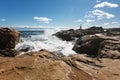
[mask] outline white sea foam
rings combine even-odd
[[[37,51],[41,49],[46,49],[52,52],[57,52],[61,53],[65,55],[75,54],[76,53],[72,50],[73,44],[72,42],[63,41],[54,36],[51,35],[55,33],[57,33],[55,32],[62,30],[59,28],[55,28],[57,29],[45,29],[45,33],[42,35],[33,35],[30,37],[25,38],[21,38],[22,40],[23,41],[17,44],[19,45],[16,45],[15,49],[19,51],[21,48],[29,47],[29,51]]]

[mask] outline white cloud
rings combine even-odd
[[[115,15],[108,13],[98,9],[94,10],[92,12],[93,15],[97,16],[98,19],[102,19],[107,18],[105,19],[110,19],[115,17]]]
[[[101,11],[103,10],[96,9],[92,11],[89,11],[85,16],[85,18],[97,18],[99,20],[106,19],[110,19],[115,17],[115,15],[113,14],[111,14],[107,12]]]
[[[94,20],[88,19],[84,21],[88,23],[94,22]]]
[[[103,24],[104,28],[113,28],[113,27],[117,28],[118,27],[119,29],[120,26],[118,22],[114,21],[112,22],[108,22]]]
[[[118,22],[114,21],[110,23],[106,22],[108,23],[104,23],[104,25],[113,25],[118,24]]]
[[[1,21],[6,21],[6,19],[1,19]]]
[[[101,0],[96,0],[96,2],[101,2]]]
[[[83,20],[79,19],[74,22],[76,22],[81,23],[79,22],[86,23],[91,23],[95,21],[96,20],[89,19]]]
[[[44,23],[48,23],[53,20],[46,17],[36,17],[38,16],[35,17],[33,18],[39,22]]]
[[[119,23],[115,21],[113,22],[112,23],[112,24],[116,24]]]
[[[74,22],[83,22],[83,20],[79,19]]]
[[[74,22],[85,24],[89,24],[95,21],[96,20],[88,19],[83,20],[79,19]]]
[[[96,8],[103,8],[104,7],[115,8],[119,6],[120,5],[116,4],[110,3],[106,1],[99,4],[97,4],[93,7]]]
[[[89,11],[85,14],[84,18],[96,18],[94,17],[96,16],[92,15],[91,11]]]
[[[104,23],[105,26],[111,24],[109,23]]]

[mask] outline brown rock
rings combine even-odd
[[[20,35],[20,33],[14,30],[7,28],[0,28],[0,49],[5,49],[6,48],[13,49],[15,46],[19,41]]]
[[[20,34],[20,33],[14,30],[7,28],[0,28],[0,56],[9,57],[13,57],[17,55],[18,54],[16,50],[14,49],[15,45],[19,42]]]
[[[5,58],[1,57],[0,58],[0,80],[12,80],[10,79],[15,80],[92,80],[92,77],[88,74],[80,69],[79,69],[67,64],[61,59],[61,60],[57,58],[53,58],[56,56],[52,54],[47,51],[43,50],[39,52],[36,52],[32,53],[34,52],[29,53],[19,56],[13,58],[3,57]]]
[[[104,32],[104,29],[102,27],[98,27],[94,26],[87,29],[88,30],[93,30],[100,33]]]
[[[81,69],[86,72],[90,74],[93,78],[93,80],[119,80],[120,78],[120,69],[119,71],[120,67],[120,59],[117,59],[103,58],[98,59],[94,58],[88,57],[82,54],[75,54],[77,55],[73,55],[69,56],[69,58],[72,62],[73,64],[74,62],[74,66],[75,64],[77,68]]]
[[[70,41],[75,40],[75,38],[80,38],[86,35],[92,35],[98,33],[103,33],[104,31],[105,30],[101,27],[92,27],[88,29],[86,29],[82,30],[84,29],[79,29],[73,30],[73,29],[61,31],[54,34],[54,35],[63,40]]]
[[[13,57],[19,54],[18,53],[15,49],[0,49],[0,56],[5,57]]]
[[[99,56],[100,57],[109,58],[107,57],[115,59],[120,59],[120,41],[116,39],[117,40],[105,40],[102,42],[100,44],[98,52]]]
[[[90,56],[102,58],[112,58],[116,59],[119,58],[120,60],[120,40],[113,37],[109,37],[105,36],[101,35],[103,36],[97,36],[93,35],[95,36],[87,35],[89,36],[85,36],[77,40],[76,44],[74,45],[73,50],[77,52],[77,53],[81,53],[88,54]]]

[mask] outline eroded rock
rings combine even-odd
[[[88,54],[90,56],[102,58],[120,58],[120,40],[118,39],[116,39],[112,37],[102,36],[104,35],[100,36],[92,35],[87,35],[89,36],[85,36],[77,40],[76,44],[74,45],[73,50],[77,52],[78,53]]]
[[[73,66],[66,64],[66,62],[65,62],[60,58],[59,58],[53,54],[45,50],[42,50],[38,52],[32,52],[19,56],[11,58],[6,58],[0,57],[0,63],[3,63],[1,64],[0,65],[0,80],[12,80],[10,79],[15,80],[92,80],[92,77],[88,74],[80,69],[77,68]]]

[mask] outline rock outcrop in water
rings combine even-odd
[[[14,49],[16,44],[19,42],[20,34],[20,33],[14,30],[7,28],[0,28],[0,55],[3,56],[7,56],[11,57],[17,55],[17,53]]]
[[[85,30],[80,29],[74,30],[72,29],[58,32],[54,34],[54,35],[63,40],[70,41],[75,40],[75,38],[79,38],[86,35],[93,35],[97,33],[103,33],[104,29],[101,27],[90,27],[92,28],[84,29]]]
[[[93,35],[86,35],[88,36],[84,36],[80,38],[76,41],[76,43],[73,48],[73,50],[77,52],[78,53],[88,54],[89,55],[94,57],[105,58],[115,58],[113,59],[118,58],[120,59],[120,40],[113,37],[103,36],[104,35],[99,36]]]

